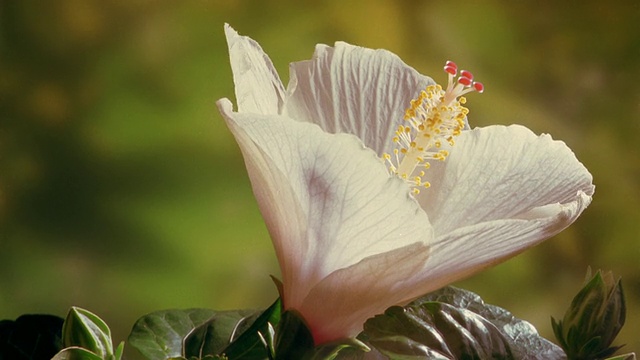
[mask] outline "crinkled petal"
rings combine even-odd
[[[435,164],[428,170],[425,178],[431,182],[431,188],[420,193],[419,202],[429,216],[438,237],[463,227],[495,220],[534,216],[528,213],[534,209],[543,210],[545,205],[570,203],[576,201],[576,194],[580,191],[590,197],[593,193],[592,176],[563,142],[554,140],[548,135],[537,136],[525,127],[514,125],[510,126],[492,126],[463,132],[450,150],[451,154],[444,163]]]
[[[419,275],[415,276],[414,280],[417,286],[421,287],[424,293],[430,292],[501,262],[522,252],[548,238],[555,235],[574,222],[591,201],[591,196],[579,190],[574,196],[572,201],[562,204],[554,204],[546,205],[540,208],[535,208],[524,214],[523,219],[503,219],[484,222],[460,228],[438,237],[434,243],[430,246],[431,254],[426,266]]]
[[[433,231],[425,213],[410,195],[409,188],[397,177],[389,176],[383,164],[371,150],[364,147],[356,137],[346,134],[327,134],[316,125],[297,121],[281,116],[233,113],[228,99],[218,101],[218,106],[239,144],[243,153],[256,197],[272,237],[282,270],[286,305],[295,306],[317,282],[334,271],[356,264],[366,257],[386,252],[418,242],[427,243],[433,240]],[[296,271],[294,275],[284,273],[289,271]],[[298,292],[287,296],[287,291]]]
[[[225,23],[225,32],[228,44],[229,52],[235,87],[236,98],[239,112],[248,112],[262,114],[278,114],[283,103],[285,91],[280,79],[270,59],[257,42],[246,36],[241,36],[229,25]]]
[[[421,295],[415,288],[408,283],[423,267],[429,256],[429,248],[424,244],[416,243],[402,248],[369,257],[356,264],[344,269],[335,271],[313,288],[303,303],[300,309],[313,333],[316,345],[338,339],[354,337],[362,330],[363,323],[369,318],[381,313],[390,306],[398,304]]]
[[[284,111],[291,118],[318,124],[328,133],[350,133],[357,136],[380,156],[385,152],[391,152],[393,145],[391,140],[397,127],[402,121],[406,109],[421,90],[434,83],[432,79],[422,75],[407,65],[397,55],[385,50],[372,50],[337,41],[334,48],[324,45],[317,45],[313,59],[291,64],[291,72],[287,98]]]

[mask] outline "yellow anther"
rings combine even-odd
[[[466,103],[466,98],[462,96],[471,90],[462,88],[453,82],[447,85],[447,91],[437,84],[427,86],[424,90],[420,91],[414,99],[409,102],[409,106],[404,113],[404,121],[398,125],[392,140],[396,145],[391,155],[387,153],[383,154],[383,158],[387,164],[390,173],[396,174],[411,186],[415,195],[419,193],[418,187],[427,188],[431,186],[429,182],[423,181],[425,170],[430,168],[430,160],[444,161],[449,155],[449,147],[455,145],[455,137],[461,134],[466,125],[466,117],[469,110],[462,105]],[[478,88],[474,87],[476,91],[481,92]]]

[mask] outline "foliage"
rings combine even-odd
[[[599,271],[578,293],[562,321],[552,323],[562,348],[541,337],[533,325],[515,317],[507,310],[485,303],[476,293],[453,287],[447,287],[422,297],[403,307],[394,306],[367,321],[358,339],[348,339],[315,346],[311,331],[296,311],[284,311],[279,299],[264,311],[247,310],[215,311],[206,309],[164,310],[145,315],[136,322],[127,342],[148,360],[225,360],[258,359],[262,360],[301,359],[317,360],[326,359],[359,360],[370,351],[393,360],[440,359],[492,359],[571,360],[604,359],[620,348],[610,346],[624,322],[625,306],[620,280],[613,282],[611,273],[603,277]],[[84,309],[72,307],[65,320],[47,315],[25,315],[14,321],[0,321],[0,359],[20,359],[87,360],[121,360],[125,342],[114,349],[110,330],[106,323],[96,315]],[[635,353],[609,357],[607,360],[635,360]]]
[[[558,322],[552,317],[552,324],[555,335],[570,360],[577,360],[600,359],[611,355],[623,346],[611,346],[614,340],[625,323],[626,309],[621,280],[614,281],[612,273],[602,274],[600,270],[590,279],[590,270],[587,274],[588,281],[574,298],[563,319]]]
[[[48,315],[23,315],[14,320],[4,320],[0,321],[0,359],[26,360],[45,359],[49,359],[62,349],[62,329],[64,320],[58,316]]]
[[[496,358],[505,359],[562,359],[565,355],[559,347],[539,336],[535,328],[527,322],[516,318],[504,309],[484,303],[480,297],[474,293],[453,287],[447,287],[417,300],[403,308],[393,306],[382,315],[377,316],[365,323],[365,333],[370,343],[383,353],[392,358],[416,358],[457,359],[461,358],[480,359]]]
[[[51,359],[54,360],[121,360],[124,348],[124,342],[121,342],[118,347],[114,349],[110,330],[106,323],[96,315],[86,310],[76,307],[72,307],[69,312],[62,328],[63,342],[64,348]]]

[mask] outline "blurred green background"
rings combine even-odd
[[[50,313],[64,316],[71,304],[89,309],[110,323],[116,340],[124,340],[136,318],[154,310],[195,307],[222,309],[266,307],[277,295],[268,275],[279,273],[270,241],[255,203],[239,151],[214,106],[215,99],[234,96],[223,30],[224,21],[259,41],[287,82],[288,62],[310,58],[315,44],[341,40],[368,47],[390,49],[421,72],[444,82],[442,65],[447,58],[472,71],[487,88],[485,94],[469,96],[470,120],[474,126],[517,123],[564,140],[591,171],[597,188],[594,201],[578,222],[559,236],[516,258],[459,284],[533,322],[545,336],[551,336],[550,316],[560,317],[581,284],[587,267],[609,269],[622,276],[629,306],[628,321],[618,342],[628,344],[625,350],[640,350],[640,241],[640,146],[638,140],[640,125],[640,2],[566,1],[519,2],[503,1],[432,2],[422,1],[270,1],[68,0],[62,1],[4,0],[0,6],[0,316],[9,320],[23,313]]]

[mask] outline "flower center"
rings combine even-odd
[[[448,73],[448,85],[445,90],[439,85],[430,85],[419,94],[417,98],[411,101],[410,106],[405,112],[404,123],[398,126],[392,141],[397,145],[392,154],[384,153],[383,158],[387,163],[390,172],[397,175],[408,183],[413,189],[414,194],[418,194],[421,188],[429,188],[430,182],[422,180],[425,174],[424,170],[430,168],[430,160],[444,161],[450,152],[441,148],[445,142],[454,146],[454,137],[458,136],[465,127],[465,118],[469,111],[466,107],[462,106],[466,101],[464,94],[475,91],[481,93],[484,89],[483,83],[473,82],[473,75],[465,70],[461,70],[458,77],[457,65],[448,60],[444,67],[444,71]]]

